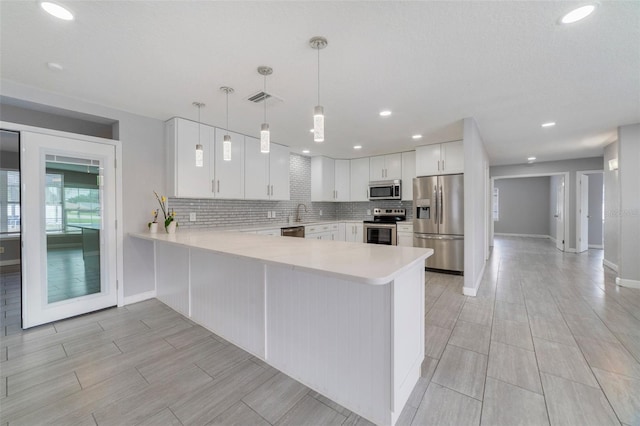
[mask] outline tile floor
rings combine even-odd
[[[76,297],[83,296],[100,292],[100,261],[99,256],[87,256],[87,259],[83,258],[83,251],[79,248],[49,248],[47,252],[48,282],[48,302],[52,303]]]
[[[571,425],[640,424],[640,291],[615,287],[613,274],[602,269],[601,250],[577,255],[558,252],[548,240],[499,238],[494,249],[476,298],[461,296],[462,277],[428,273],[426,285],[426,356],[421,377],[399,419],[399,425]],[[171,425],[234,424],[241,425],[364,424],[368,422],[184,318],[156,300],[99,312],[22,332],[15,323],[16,302],[19,307],[19,283],[14,274],[3,274],[0,292],[2,304],[0,359],[0,419],[2,424],[112,424]]]

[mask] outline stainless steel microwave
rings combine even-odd
[[[402,196],[401,185],[401,180],[390,180],[386,181],[373,181],[369,183],[368,196],[369,194],[369,200],[400,200]]]

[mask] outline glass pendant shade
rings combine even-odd
[[[204,156],[203,149],[203,145],[199,144],[196,145],[195,154],[195,163],[196,167],[203,167],[203,162]]]
[[[270,136],[269,125],[266,123],[261,124],[260,141],[261,152],[264,153],[269,153],[270,151]]]
[[[231,139],[230,135],[224,135],[223,146],[223,160],[226,161],[231,161],[232,152],[231,149]]]
[[[319,105],[314,108],[314,142],[324,142],[324,120],[323,107]]]

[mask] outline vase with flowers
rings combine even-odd
[[[152,210],[153,221],[148,223],[148,227],[151,233],[157,233],[158,225],[157,219],[158,217],[158,210],[156,209],[154,210]]]
[[[168,199],[164,196],[159,196],[155,190],[154,194],[159,204],[164,217],[164,221],[165,231],[170,234],[174,234],[178,224],[175,218],[175,211],[171,210],[171,212],[168,212],[166,204]]]

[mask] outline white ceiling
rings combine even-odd
[[[461,118],[475,117],[493,165],[521,163],[532,154],[541,161],[602,155],[602,147],[615,138],[616,126],[640,122],[640,1],[603,1],[593,15],[573,25],[557,25],[558,18],[581,2],[566,1],[316,2],[71,1],[60,0],[76,14],[76,20],[67,23],[47,15],[35,1],[0,1],[1,78],[162,120],[175,116],[197,119],[196,100],[206,102],[201,121],[225,127],[225,96],[217,89],[224,85],[236,88],[229,101],[230,129],[257,137],[262,120],[262,106],[249,103],[245,98],[262,89],[263,81],[256,69],[260,64],[274,67],[266,89],[285,100],[267,110],[273,141],[291,146],[296,153],[307,147],[312,153],[348,158],[413,149],[417,145],[462,138]],[[322,145],[312,142],[312,110],[316,104],[317,52],[308,46],[309,37],[323,35],[330,43],[321,53],[321,94],[326,116],[326,140]],[[65,71],[50,71],[46,62],[60,62]],[[380,118],[377,113],[386,107],[393,111],[392,117]],[[542,129],[541,122],[556,121],[556,127]],[[425,135],[420,141],[410,139],[415,132]],[[364,145],[361,151],[351,149],[356,144]]]

